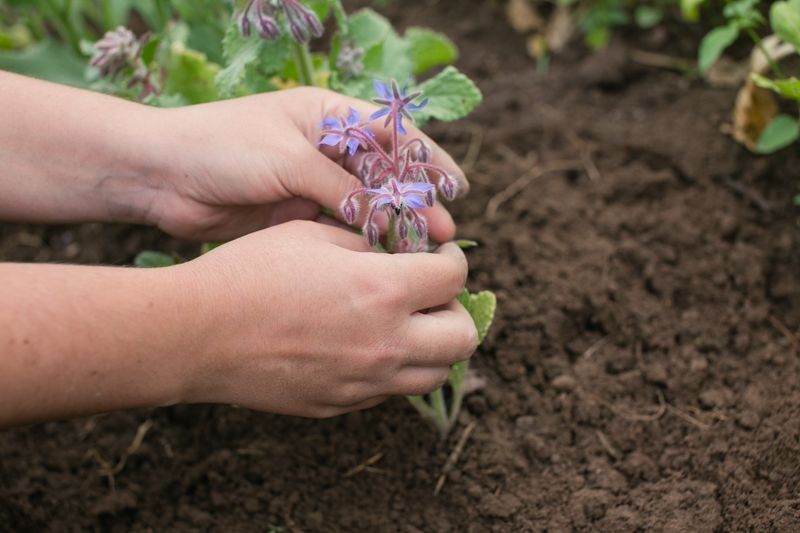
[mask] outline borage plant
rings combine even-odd
[[[320,145],[337,147],[342,154],[353,156],[362,151],[358,175],[364,186],[349,194],[342,202],[341,215],[350,224],[355,224],[363,205],[367,208],[364,217],[363,234],[371,246],[390,253],[430,252],[432,247],[428,240],[428,223],[421,210],[435,206],[438,194],[449,200],[454,200],[459,192],[459,181],[442,168],[434,164],[432,147],[419,138],[406,139],[407,133],[403,120],[414,121],[413,113],[420,111],[428,104],[421,91],[409,91],[407,87],[401,88],[395,80],[388,84],[375,80],[374,87],[378,97],[373,100],[382,106],[363,123],[358,112],[352,108],[347,117],[329,117],[324,120]],[[412,405],[445,436],[456,422],[465,392],[468,361],[453,366],[449,377],[447,390],[439,389],[426,397],[416,396],[409,398]],[[478,331],[480,343],[484,340],[494,316],[496,304],[495,294],[487,291],[474,295],[464,291],[459,299],[472,316]],[[369,127],[369,122],[383,119],[383,127],[390,129],[391,138],[388,148],[382,147]],[[388,218],[388,234],[381,244],[377,216],[383,212]],[[449,408],[445,393],[450,392]]]

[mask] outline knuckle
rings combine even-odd
[[[461,291],[466,284],[468,273],[467,265],[463,262],[456,259],[448,259],[443,264],[441,271],[441,276],[445,283],[457,293]]]
[[[354,405],[358,403],[364,399],[361,385],[354,383],[340,386],[339,389],[335,395],[335,403],[340,406],[344,407]]]
[[[387,372],[390,372],[400,367],[406,356],[405,350],[397,343],[389,341],[384,341],[379,346],[372,350],[371,355],[368,356],[368,364],[370,372],[374,375],[380,375]]]
[[[470,322],[461,329],[455,343],[454,343],[458,350],[457,356],[459,361],[468,359],[476,352],[479,342],[478,333],[470,318]]]

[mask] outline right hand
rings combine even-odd
[[[391,396],[425,394],[445,384],[452,364],[470,358],[477,346],[477,331],[469,314],[455,299],[465,285],[468,264],[461,250],[452,242],[441,247],[439,252],[395,255],[372,253],[362,237],[342,229],[311,222],[295,222],[280,225],[233,241],[192,262],[171,269],[181,279],[189,281],[198,305],[196,328],[186,355],[191,358],[188,388],[182,400],[189,402],[231,403],[267,412],[312,417],[328,417],[371,407]]]

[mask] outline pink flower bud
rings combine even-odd
[[[373,223],[368,223],[364,229],[368,242],[373,247],[377,245],[379,241],[379,231],[377,225]]]
[[[358,212],[358,206],[352,198],[348,198],[343,204],[341,210],[344,220],[349,224],[353,224],[357,218]]]
[[[396,226],[398,235],[401,240],[404,240],[408,238],[408,225],[406,221],[403,217],[398,218]]]
[[[457,194],[457,183],[455,179],[448,175],[447,175],[442,178],[440,185],[440,189],[445,198],[450,201],[454,200]]]

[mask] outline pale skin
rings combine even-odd
[[[318,152],[316,145],[323,117],[346,114],[350,105],[367,116],[375,107],[319,89],[301,89],[173,110],[157,110],[126,101],[0,72],[0,220],[48,223],[119,222],[155,225],[174,236],[201,241],[231,241],[201,258],[174,267],[155,269],[45,265],[0,264],[0,282],[5,290],[0,307],[0,428],[130,408],[192,403],[229,403],[268,412],[309,417],[328,417],[375,406],[390,396],[427,393],[445,382],[451,365],[472,356],[478,336],[469,314],[454,300],[466,282],[467,264],[462,252],[450,242],[434,253],[391,255],[374,253],[360,236],[333,222],[321,223],[321,207],[335,211],[347,193],[359,185],[335,151]],[[442,206],[427,211],[432,238],[442,243],[453,239],[454,221]],[[413,127],[408,132],[434,145],[436,162],[467,183],[453,159]]]

